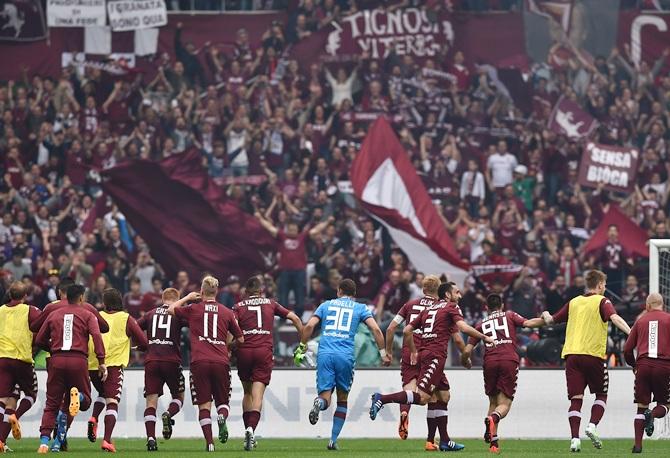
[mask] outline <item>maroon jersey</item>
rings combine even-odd
[[[297,235],[296,237],[289,237],[284,231],[279,231],[277,237],[280,243],[279,254],[279,270],[301,270],[306,268],[307,262],[306,245],[308,237],[308,231],[306,230]]]
[[[51,312],[35,338],[35,344],[39,347],[51,352],[52,356],[59,354],[79,354],[85,358],[88,358],[88,348],[89,336],[93,338],[94,348],[99,364],[105,364],[105,351],[98,323],[94,314],[81,305],[67,304],[59,307],[55,311]]]
[[[186,323],[190,330],[191,363],[203,361],[224,363],[229,365],[229,352],[226,340],[229,332],[236,338],[242,337],[242,332],[235,318],[235,314],[225,306],[213,300],[208,300],[175,309],[175,316]]]
[[[670,313],[659,310],[652,310],[642,315],[634,324],[625,344],[624,351],[625,358],[628,364],[634,367],[636,363],[645,362],[654,362],[658,360],[670,361]],[[633,355],[633,350],[637,350],[637,362]]]
[[[181,363],[182,358],[180,349],[182,321],[175,316],[169,315],[167,306],[163,305],[149,311],[142,317],[137,322],[141,329],[145,330],[148,340],[148,345],[145,357],[145,363],[151,361],[160,361]]]
[[[398,312],[394,320],[398,324],[404,322],[409,323],[413,322],[424,309],[435,304],[439,300],[425,295],[424,297],[409,301],[404,304]],[[410,352],[408,346],[403,345],[402,350],[402,362],[409,364],[410,362]],[[413,335],[413,339],[416,347],[419,348],[422,340],[421,335],[421,329],[415,329]]]
[[[425,309],[410,323],[414,329],[421,329],[422,333],[421,350],[426,350],[436,355],[440,355],[446,357],[449,341],[457,322],[463,319],[460,309],[455,303],[441,302],[430,306]]]
[[[519,358],[516,348],[516,328],[523,325],[526,319],[515,312],[499,310],[493,312],[484,319],[481,323],[477,325],[476,329],[485,335],[492,337],[496,344],[485,344],[486,349],[484,357],[484,365],[489,361],[513,361],[519,364]],[[474,337],[469,337],[469,344],[475,345],[481,340]]]
[[[30,327],[31,332],[37,333],[51,313],[64,306],[69,306],[67,300],[60,300],[48,304],[34,322],[31,322]],[[99,329],[101,333],[107,333],[109,330],[109,325],[102,317],[97,309],[89,303],[84,303],[82,307],[94,314],[98,323]]]
[[[240,348],[266,348],[272,352],[273,347],[273,338],[272,334],[274,325],[274,316],[278,316],[285,319],[290,312],[285,308],[273,300],[259,296],[250,296],[249,298],[235,304],[233,309],[238,322],[244,336],[244,343],[240,345]]]

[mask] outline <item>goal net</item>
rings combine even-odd
[[[670,303],[670,240],[666,239],[652,239],[649,244],[650,248],[649,265],[649,286],[650,292],[656,292],[662,295],[667,308]],[[670,415],[655,422],[655,430],[653,438],[660,439],[670,439]]]

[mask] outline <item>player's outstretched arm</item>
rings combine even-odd
[[[384,336],[382,332],[374,318],[370,316],[364,321],[366,325],[372,333],[378,348],[382,362],[382,365],[386,366],[390,365],[391,360],[389,355],[387,353],[385,346]]]
[[[302,336],[303,328],[303,324],[299,317],[293,312],[289,312],[286,319],[290,320],[298,333],[299,336]]]
[[[534,318],[532,319],[528,319],[523,322],[522,326],[526,328],[539,328],[545,326],[546,322],[543,318]]]
[[[467,324],[464,320],[456,321],[456,324],[460,331],[463,332],[472,337],[474,337],[487,343],[494,344],[494,339],[491,337],[481,333],[471,326]]]
[[[631,329],[627,323],[621,316],[617,314],[614,314],[610,316],[610,321],[619,329],[627,335],[629,335],[631,331]]]

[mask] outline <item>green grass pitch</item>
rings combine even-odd
[[[327,439],[258,439],[258,448],[252,452],[244,452],[241,438],[232,438],[225,444],[216,443],[216,453],[232,457],[253,456],[279,458],[307,458],[325,456],[390,457],[425,457],[439,454],[440,452],[431,453],[423,451],[424,442],[420,440],[378,439],[348,439],[344,437],[339,440],[340,450],[336,452],[326,451]],[[569,452],[569,440],[509,440],[501,442],[501,456],[512,457],[560,457],[575,456]],[[159,451],[149,456],[159,457],[168,456],[180,457],[201,456],[204,452],[204,441],[200,439],[174,439],[167,441],[159,438]],[[595,450],[587,439],[582,439],[582,452],[577,456],[622,457],[631,455],[632,439],[618,440],[609,440],[605,438],[603,450]],[[116,439],[115,443],[119,455],[130,457],[147,457],[145,441],[140,439]],[[99,448],[101,440],[93,444],[84,439],[74,439],[70,440],[70,451],[63,456],[91,456],[104,453]],[[469,456],[492,457],[483,441],[479,440],[465,440],[466,449],[457,453],[449,453],[449,456]],[[16,452],[7,456],[35,455],[38,445],[38,440],[34,438],[26,438],[18,442],[10,440],[9,446]],[[666,457],[670,456],[670,441],[649,441],[644,442],[643,454],[647,456]]]

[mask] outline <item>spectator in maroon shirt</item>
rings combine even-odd
[[[308,238],[313,238],[317,236],[331,224],[334,220],[333,216],[309,229],[305,228],[301,233],[296,222],[288,222],[285,231],[276,227],[273,223],[266,219],[257,211],[255,215],[263,227],[271,233],[273,237],[277,238],[280,244],[278,253],[279,259],[278,297],[281,304],[287,305],[290,291],[294,292],[295,306],[294,311],[300,318],[304,310],[304,304],[306,284],[307,251],[306,247]]]
[[[607,275],[608,281],[608,288],[616,294],[620,294],[623,286],[624,277],[626,264],[633,266],[633,259],[626,249],[619,241],[619,234],[617,225],[610,225],[608,228],[608,240],[604,247],[594,256],[591,257],[591,263],[600,268]]]
[[[378,321],[383,332],[384,332],[403,304],[409,300],[410,293],[409,288],[407,283],[403,281],[402,275],[401,271],[394,269],[389,274],[388,279],[381,287],[374,301],[375,308],[375,316]]]

